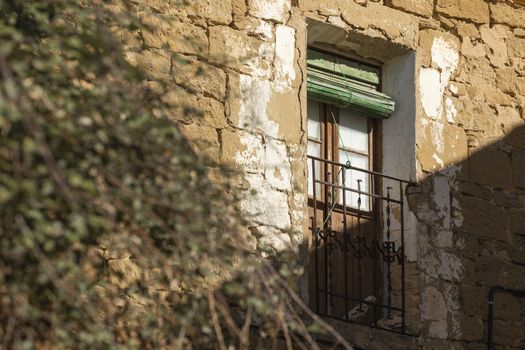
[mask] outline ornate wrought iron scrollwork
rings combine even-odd
[[[323,206],[314,209],[313,225],[316,272],[315,289],[316,311],[321,314],[351,322],[365,323],[376,327],[405,332],[405,288],[404,275],[405,263],[403,211],[404,201],[403,186],[406,182],[379,174],[309,156],[313,160],[326,163],[319,168],[327,169],[341,167],[344,181],[320,181],[313,179],[314,186],[319,185],[320,192],[325,194]],[[365,187],[361,178],[350,184],[346,182],[346,170],[365,173],[370,178]],[[387,180],[400,186],[398,191],[382,182]],[[394,321],[400,327],[395,329],[389,326]],[[378,282],[371,288],[370,278]],[[346,198],[354,198],[349,204]],[[381,188],[386,189],[383,195]],[[317,193],[314,189],[314,200]]]

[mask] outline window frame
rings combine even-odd
[[[312,142],[320,145],[320,158],[344,164],[346,161],[340,161],[339,156],[339,150],[343,150],[350,153],[367,157],[369,166],[367,170],[374,172],[380,171],[379,157],[377,153],[380,149],[378,143],[380,140],[381,120],[366,116],[359,116],[367,119],[368,149],[368,155],[349,148],[343,148],[340,144],[339,130],[340,124],[340,110],[341,108],[318,101],[311,100],[319,105],[320,141],[312,138],[307,134],[307,142]],[[361,214],[369,217],[373,216],[373,210],[372,201],[369,201],[368,209],[365,210],[361,208]],[[373,193],[377,190],[374,182],[374,177],[369,174],[369,187],[368,192]],[[323,181],[329,181],[329,169],[323,169],[320,169],[320,176]],[[317,196],[317,205],[325,202],[327,198],[327,194],[322,191]],[[347,204],[346,210],[357,214],[358,208]],[[343,212],[343,204],[337,203],[334,208],[334,211]],[[309,204],[313,204],[313,197],[309,192],[308,186],[308,200]],[[329,109],[334,109],[330,112],[334,113],[335,124],[331,117]],[[334,173],[333,168],[331,173]]]

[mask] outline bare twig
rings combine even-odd
[[[217,304],[216,305],[220,312],[223,316],[225,320],[226,325],[231,335],[234,336],[240,337],[241,333],[240,330],[231,316],[231,312],[227,303],[225,299],[219,291],[214,293],[216,297]]]
[[[326,329],[346,350],[353,350],[353,347],[330,325],[324,321],[318,316],[307,306],[304,303],[298,295],[291,289],[287,283],[280,278],[274,268],[270,264],[265,264],[262,268],[266,267],[271,274],[278,280],[281,285],[287,292],[294,302],[310,317],[317,323],[322,327]]]
[[[240,337],[240,349],[248,349],[249,345],[249,334],[252,316],[253,316],[253,307],[252,305],[248,305],[246,314],[243,326],[241,330]]]
[[[284,306],[282,299],[281,302],[278,308],[277,317],[282,328],[288,350],[293,350],[289,332],[288,327],[284,318],[284,310],[283,312]]]
[[[218,317],[215,306],[215,298],[212,291],[208,291],[208,297],[209,309],[211,314],[212,320],[217,338],[219,345],[220,349],[223,350],[227,350],[227,348],[225,344],[224,338]]]

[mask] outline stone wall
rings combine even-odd
[[[141,50],[130,54],[130,59],[145,65],[154,73],[168,76],[174,82],[172,90],[165,98],[174,108],[173,117],[209,166],[212,177],[220,166],[230,170],[230,181],[245,193],[241,205],[248,220],[247,235],[253,248],[277,251],[290,248],[302,251],[308,246],[306,184],[306,45],[326,46],[343,54],[355,55],[387,65],[404,57],[412,57],[412,98],[396,102],[404,107],[404,122],[390,127],[393,135],[410,139],[397,153],[412,155],[396,163],[395,152],[385,153],[386,163],[398,164],[383,170],[401,173],[421,185],[421,191],[411,195],[410,202],[415,215],[410,233],[410,273],[411,299],[409,303],[412,332],[420,340],[410,342],[425,349],[480,348],[486,335],[486,299],[489,287],[498,284],[525,290],[525,135],[523,131],[525,115],[525,8],[519,1],[443,0],[195,0],[186,5],[151,0],[149,5],[166,19],[154,32],[146,32],[139,38]],[[496,303],[496,342],[511,349],[525,346],[525,301],[498,295]],[[200,113],[191,113],[181,105],[197,107]],[[370,348],[388,348],[385,343],[374,342]],[[174,57],[166,53],[165,46],[181,54]],[[409,133],[398,133],[401,127]]]

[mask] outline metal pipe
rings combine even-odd
[[[516,297],[522,298],[525,297],[525,291],[521,291],[512,289],[502,286],[494,286],[490,288],[488,296],[488,319],[487,334],[488,332],[487,339],[487,350],[494,350],[493,335],[494,306],[493,301],[494,303],[494,297],[496,292],[503,292],[508,293]]]

